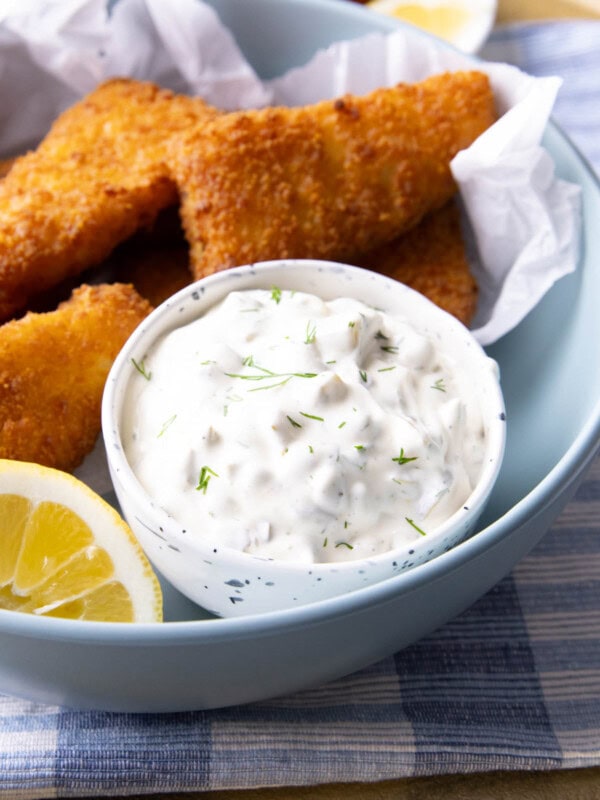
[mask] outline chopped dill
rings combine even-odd
[[[443,378],[439,378],[431,387],[432,388],[442,392],[446,392],[446,389]]]
[[[309,320],[306,327],[306,334],[304,342],[306,344],[311,344],[315,342],[316,338],[316,326]]]
[[[367,373],[366,371],[362,370],[360,370],[359,373],[362,380],[362,381],[366,383],[368,378]]]
[[[399,456],[391,459],[393,462],[397,462],[400,466],[401,465],[417,460],[418,457],[408,457],[404,455],[404,448],[401,448],[400,451]]]
[[[207,490],[211,477],[219,477],[218,474],[209,467],[205,465],[201,468],[198,481],[198,485],[196,486],[196,490],[201,490],[205,495]]]
[[[301,424],[288,415],[286,415],[287,418],[293,427],[297,428],[301,428],[302,426]]]
[[[279,304],[281,300],[282,294],[282,292],[280,288],[276,286],[272,286],[271,289],[271,299],[277,304]]]
[[[350,550],[354,549],[352,545],[349,543],[345,541],[338,541],[335,546],[336,548],[341,547],[345,547]]]
[[[308,414],[310,413],[300,411],[300,414],[305,417],[311,419],[318,421],[324,421],[324,418],[316,415]]]
[[[282,380],[270,384],[266,386],[257,387],[248,391],[256,391],[273,388],[287,384],[293,377],[302,378],[312,378],[317,377],[317,373],[301,372],[278,373],[274,372],[255,363],[252,356],[249,356],[242,361],[243,365],[251,367],[258,371],[258,374],[225,373],[228,377],[237,378],[248,381],[261,381],[281,378]]]
[[[131,361],[136,370],[148,381],[151,379],[152,375],[151,371],[147,371],[143,358],[139,363],[133,358],[131,358]]]
[[[157,436],[157,438],[159,438],[163,436],[163,435],[175,420],[178,414],[174,414],[163,424],[162,428]]]
[[[425,536],[427,535],[413,520],[407,517],[405,517],[406,520],[420,535]]]

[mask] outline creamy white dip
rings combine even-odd
[[[466,502],[481,472],[485,446],[485,424],[467,373],[439,335],[420,330],[418,323],[382,312],[350,298],[325,301],[310,294],[275,289],[234,292],[199,319],[164,336],[142,361],[132,363],[132,383],[126,402],[123,440],[131,468],[150,495],[191,535],[202,537],[215,546],[226,546],[265,557],[306,563],[346,561],[382,553],[429,534]]]

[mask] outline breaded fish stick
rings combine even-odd
[[[112,362],[128,337],[152,308],[127,284],[81,286],[56,311],[40,314],[31,313],[0,326],[0,458],[31,461],[69,471],[73,470],[92,449],[100,430],[100,411],[103,388]]]
[[[352,260],[354,264],[382,273],[399,281],[422,293],[432,301],[467,325],[471,322],[476,309],[478,294],[478,287],[469,265],[462,233],[459,206],[452,200],[441,209],[430,213],[415,227],[400,237],[365,254],[361,258]]]
[[[196,278],[235,265],[273,258],[306,257],[346,260],[394,238],[417,223],[428,211],[441,207],[457,191],[448,166],[454,154],[467,146],[494,121],[494,101],[487,77],[478,71],[442,74],[417,84],[377,90],[363,97],[350,96],[305,107],[264,109],[224,115],[182,137],[171,149],[171,161],[182,199],[182,221],[191,249],[192,268]]]
[[[18,159],[0,185],[0,320],[5,320],[25,307],[28,298],[103,260],[115,246],[142,226],[151,224],[159,210],[177,201],[177,190],[164,164],[165,147],[169,137],[192,125],[197,127],[218,112],[199,100],[173,94],[152,84],[116,78],[107,82],[61,115],[37,150]]]

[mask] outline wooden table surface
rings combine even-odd
[[[264,789],[197,792],[182,794],[159,794],[151,796],[157,800],[196,800],[200,798],[215,800],[596,800],[600,799],[600,767],[596,768],[543,772],[517,772],[409,778],[370,784],[334,784],[305,787],[287,787]],[[499,0],[497,23],[556,18],[600,18],[600,0]],[[142,800],[142,796],[133,796],[133,800]]]

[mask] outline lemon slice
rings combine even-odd
[[[158,580],[140,546],[128,526],[114,509],[86,485],[68,473],[30,463],[0,459],[0,608],[42,615],[74,619],[119,622],[149,622],[162,620],[162,596]]]
[[[393,16],[419,27],[436,36],[450,42],[465,52],[474,52],[483,44],[494,22],[496,7],[494,0],[416,0],[410,3],[399,0],[371,0],[365,5],[371,10]]]

